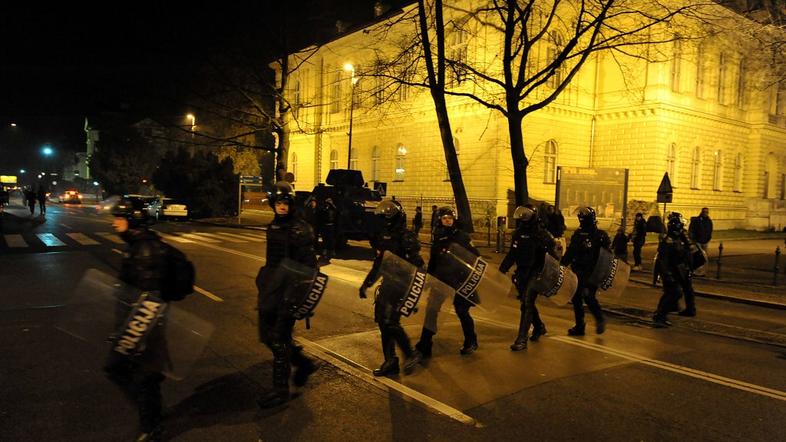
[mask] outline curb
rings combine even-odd
[[[702,291],[694,289],[694,294],[697,296],[708,298],[723,300],[736,303],[745,304],[781,310],[786,310],[786,304],[754,299],[750,299],[731,296],[714,292]],[[653,287],[651,281],[642,280],[637,278],[630,278],[629,281],[632,282],[650,287]]]

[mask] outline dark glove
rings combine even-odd
[[[367,291],[367,286],[365,285],[361,285],[359,289],[359,295],[360,299],[365,299],[367,298],[366,289]]]

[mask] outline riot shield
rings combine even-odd
[[[285,258],[276,269],[286,288],[284,295],[284,301],[287,309],[295,319],[300,320],[313,316],[315,309],[324,295],[328,285],[328,276],[322,273],[317,269],[299,263],[290,259]]]
[[[457,295],[462,296],[469,301],[487,311],[494,312],[500,307],[512,304],[508,295],[511,289],[512,281],[484,259],[465,249],[457,244],[453,243],[449,247],[440,263],[439,275],[445,278],[443,282],[452,287]]]
[[[690,244],[691,264],[691,270],[696,271],[707,264],[708,260],[707,254],[704,250],[695,243],[691,242]]]
[[[560,265],[559,261],[550,255],[546,254],[543,268],[537,277],[531,280],[530,287],[554,303],[561,306],[567,304],[574,295],[578,285],[578,281],[577,277],[568,267]]]
[[[384,252],[379,274],[382,280],[378,290],[384,301],[395,307],[395,311],[405,317],[409,317],[420,309],[425,310],[422,326],[436,333],[439,327],[438,322],[447,316],[444,311],[441,315],[440,310],[448,310],[449,305],[444,302],[453,296],[455,290],[421,269],[390,252]]]
[[[55,327],[76,339],[84,345],[107,350],[115,357],[126,357],[153,371],[158,371],[173,379],[179,380],[185,377],[195,361],[200,357],[214,329],[213,325],[170,303],[166,303],[157,298],[154,293],[144,292],[121,282],[115,278],[95,269],[88,269],[68,302],[61,311]]]
[[[588,280],[589,284],[597,287],[605,293],[605,297],[615,299],[619,298],[627,285],[630,274],[630,266],[626,263],[613,256],[609,250],[601,247],[596,265]]]

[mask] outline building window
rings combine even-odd
[[[372,94],[375,105],[379,105],[383,103],[385,99],[385,87],[384,66],[382,60],[374,66],[374,82]]]
[[[728,62],[727,57],[725,53],[721,52],[719,55],[718,76],[718,88],[717,86],[718,102],[721,104],[727,104],[727,86],[728,66]]]
[[[555,140],[550,140],[546,142],[544,152],[544,183],[548,184],[552,184],[556,182],[556,167],[558,148]]]
[[[703,44],[699,44],[697,48],[696,59],[696,95],[699,99],[704,97],[705,76],[705,71],[704,67],[705,61],[705,50]]]
[[[701,152],[698,146],[694,148],[691,160],[691,178],[690,183],[692,189],[698,189],[700,182],[700,176],[701,172],[700,168]]]
[[[786,174],[781,174],[780,196],[781,201],[786,199]]]
[[[330,113],[337,113],[341,110],[342,86],[342,77],[341,70],[338,70],[333,73],[332,80],[330,87]]]
[[[769,197],[769,171],[765,171],[764,174],[764,181],[763,198],[766,199]]]
[[[680,79],[682,59],[682,42],[679,35],[675,35],[675,39],[673,43],[673,51],[674,55],[672,59],[671,74],[671,88],[673,92],[680,92]]]
[[[399,144],[397,148],[396,155],[396,159],[394,175],[394,181],[403,181],[405,177],[406,169],[406,156],[408,152],[406,147],[402,144]]]
[[[734,192],[740,192],[742,189],[743,165],[743,160],[742,153],[737,153],[735,158],[734,173]]]
[[[357,148],[353,148],[350,153],[350,157],[349,168],[353,170],[358,170],[358,155]]]
[[[747,70],[746,62],[743,57],[740,61],[738,70],[737,93],[737,104],[740,109],[743,109],[745,105],[746,76],[748,75]]]
[[[564,43],[563,36],[558,32],[554,31],[550,33],[550,40],[547,52],[547,57],[546,64],[549,64],[556,60],[563,49]],[[556,67],[552,76],[548,80],[548,86],[553,89],[557,88],[562,84],[564,73],[564,63],[559,63],[558,67]]]
[[[446,65],[446,86],[450,88],[460,85],[466,78],[466,65],[468,57],[468,39],[469,35],[466,28],[468,20],[460,20],[455,21],[447,36],[446,43],[446,52],[447,56]]]
[[[713,190],[722,190],[722,150],[717,150],[714,154],[713,177]]]
[[[330,153],[330,170],[338,169],[338,154],[337,150],[333,149]]]
[[[294,176],[296,182],[298,175],[298,159],[297,154],[293,152],[291,158],[290,166],[290,170]]]
[[[677,145],[673,142],[669,147],[666,159],[666,171],[668,174],[673,187],[676,183],[676,173],[677,151]]]
[[[373,146],[372,150],[371,165],[371,176],[373,181],[379,181],[379,173],[380,151],[379,146]]]
[[[301,96],[302,92],[301,88],[302,88],[300,79],[298,78],[294,80],[293,91],[293,97],[291,105],[292,111],[294,118],[298,118],[299,114],[299,110],[302,104],[302,98]]]

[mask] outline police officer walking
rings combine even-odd
[[[275,186],[269,201],[274,211],[274,218],[267,230],[266,262],[257,275],[259,330],[260,339],[273,353],[273,390],[258,400],[258,405],[263,408],[275,407],[290,400],[290,377],[292,364],[296,367],[292,382],[299,387],[305,385],[309,376],[316,370],[314,363],[302,353],[302,349],[293,343],[292,333],[295,322],[285,298],[286,291],[291,285],[284,272],[278,268],[285,257],[307,267],[317,269],[317,259],[314,250],[314,235],[311,226],[296,213],[294,203],[294,193],[288,182],[278,182]]]
[[[168,285],[165,279],[172,276],[166,274],[167,264],[166,249],[159,236],[148,228],[148,214],[140,200],[134,200],[123,198],[110,211],[114,217],[113,228],[129,246],[123,257],[119,277],[122,281],[140,290],[152,292],[166,302],[172,301],[167,291],[161,289]],[[141,435],[137,441],[155,441],[161,438],[161,417],[162,401],[160,385],[164,378],[162,373],[164,360],[160,371],[143,365],[134,360],[124,357],[113,351],[104,369],[109,379],[120,387],[129,398],[137,403]],[[148,351],[165,349],[166,345],[161,334],[154,331],[147,341]],[[117,317],[121,321],[125,321],[126,317]]]
[[[366,291],[380,277],[379,273],[385,252],[392,253],[417,267],[423,267],[424,261],[420,254],[420,242],[414,234],[406,228],[406,218],[402,207],[396,200],[387,200],[380,203],[374,212],[384,220],[383,230],[380,235],[372,240],[372,247],[375,253],[375,257],[372,268],[359,289],[359,295],[361,299],[367,298]],[[406,358],[405,367],[405,372],[409,372],[419,361],[420,356],[414,353],[408,336],[400,323],[401,314],[397,310],[393,299],[399,298],[404,294],[390,293],[393,283],[383,280],[375,299],[375,320],[380,328],[382,349],[384,357],[384,361],[380,368],[373,370],[374,376],[383,376],[399,374],[400,369],[394,346],[398,345]]]
[[[590,207],[581,207],[577,214],[580,226],[573,234],[562,261],[562,265],[569,265],[578,278],[578,286],[576,292],[571,300],[573,307],[576,325],[567,331],[570,336],[583,336],[585,332],[584,309],[582,304],[586,303],[596,322],[596,332],[601,335],[605,330],[605,320],[599,303],[596,297],[598,287],[589,281],[598,260],[601,248],[610,249],[610,239],[606,232],[597,228],[596,211]]]
[[[434,230],[434,239],[431,248],[427,272],[444,281],[451,280],[450,276],[442,273],[447,270],[442,263],[451,244],[455,244],[479,256],[480,252],[473,245],[470,236],[458,226],[458,221],[455,210],[450,207],[444,206],[437,209],[438,223]],[[460,351],[460,355],[469,355],[476,351],[478,347],[477,337],[475,333],[474,322],[468,310],[474,305],[463,296],[455,294],[453,304],[461,325],[464,337],[464,341]],[[419,359],[431,358],[434,332],[424,327],[419,340],[415,347]]]
[[[513,216],[516,223],[516,230],[512,239],[510,250],[501,263],[499,268],[502,273],[507,273],[511,266],[515,264],[514,282],[518,292],[521,303],[521,314],[518,334],[516,339],[510,347],[512,351],[518,351],[526,349],[530,325],[535,325],[530,340],[537,341],[541,335],[546,334],[546,327],[540,317],[535,302],[539,292],[530,288],[530,282],[540,273],[544,266],[546,253],[555,255],[556,242],[551,234],[542,227],[534,207],[518,206],[515,211]]]
[[[335,256],[336,236],[337,209],[332,199],[327,197],[319,209],[318,215],[319,233],[323,240],[324,256],[329,259]]]
[[[632,269],[638,271],[642,270],[642,257],[641,252],[646,240],[646,223],[644,219],[643,214],[639,212],[640,213],[636,213],[635,218],[632,235],[633,249],[634,265]]]
[[[663,294],[659,302],[653,318],[655,327],[662,328],[672,324],[667,320],[667,315],[672,308],[677,305],[680,297],[684,294],[686,308],[678,314],[682,316],[695,316],[696,312],[694,295],[692,286],[691,257],[691,244],[684,230],[684,222],[680,213],[672,212],[669,216],[667,224],[667,235],[661,239],[658,248],[658,256],[656,262],[656,269],[663,282]]]

